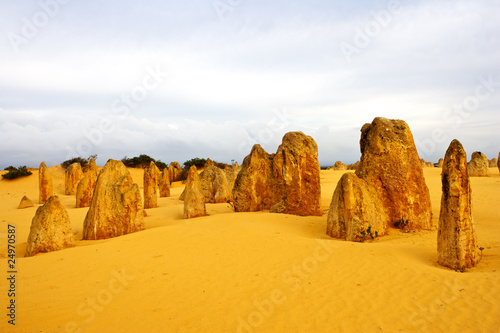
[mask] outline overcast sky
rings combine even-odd
[[[497,157],[500,145],[500,1],[347,1],[240,0],[142,1],[46,0],[26,1],[0,0],[0,167],[25,165],[37,167],[43,159],[50,167],[71,157],[98,154],[98,164],[102,165],[110,158],[118,159],[146,154],[166,162],[183,162],[194,157],[208,157],[221,162],[242,161],[256,142],[270,153],[275,152],[285,132],[299,130],[313,137],[318,142],[320,165],[332,165],[337,160],[353,164],[359,157],[359,129],[378,116],[405,120],[410,126],[421,157],[434,162],[442,157],[452,139],[460,139],[470,157],[473,151],[482,151],[489,158]]]

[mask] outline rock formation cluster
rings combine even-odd
[[[345,178],[338,184],[333,196],[328,216],[327,232],[330,236],[343,238],[345,234],[348,240],[356,239],[348,230],[360,230],[371,226],[370,231],[383,235],[386,227],[393,226],[395,222],[402,220],[408,221],[408,229],[432,229],[431,206],[429,192],[425,182],[421,163],[408,125],[403,120],[391,120],[384,118],[375,118],[371,124],[365,124],[361,130],[360,148],[362,154],[359,165],[354,175]],[[354,205],[369,205],[358,203],[352,204],[353,192],[368,198],[367,203],[374,203],[374,208],[358,209],[348,209]],[[382,222],[383,227],[380,227],[380,218],[385,218]]]
[[[321,194],[320,181],[320,169],[318,161],[318,150],[317,145],[313,138],[300,132],[289,132],[283,137],[282,142],[275,154],[270,155],[258,144],[253,147],[250,154],[244,160],[235,182],[233,190],[233,196],[235,211],[240,212],[258,211],[268,209],[272,212],[293,214],[305,216],[310,215],[320,216],[322,213],[320,209],[320,198]]]

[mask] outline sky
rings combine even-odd
[[[10,165],[36,167],[44,160],[50,167],[72,157],[98,155],[97,164],[104,165],[109,158],[118,159],[145,154],[167,163],[201,157],[227,163],[242,161],[256,142],[270,153],[275,153],[284,134],[290,131],[301,131],[313,137],[318,144],[319,162],[325,167],[338,161],[353,163],[360,158],[359,140],[361,127],[376,117],[405,120],[411,129],[420,157],[435,162],[444,155],[452,139],[460,140],[469,155],[480,150],[489,158],[497,157],[500,147],[500,2],[487,0],[471,1],[423,0],[419,1],[249,0],[134,1],[130,0],[46,0],[28,1],[0,0],[0,170]]]

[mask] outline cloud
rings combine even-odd
[[[442,156],[449,142],[433,140],[433,133],[443,130],[448,141],[456,137],[472,150],[481,150],[489,156],[498,154],[492,144],[500,139],[492,124],[499,122],[500,86],[493,85],[494,91],[457,125],[455,107],[473,95],[482,78],[492,77],[494,82],[500,81],[497,61],[500,57],[500,23],[497,18],[500,5],[489,1],[437,1],[401,2],[401,9],[361,48],[355,38],[388,9],[388,1],[263,1],[241,1],[220,18],[211,1],[200,1],[186,3],[153,1],[140,3],[130,1],[70,2],[62,7],[37,34],[15,53],[6,37],[0,40],[0,92],[0,138],[1,168],[11,164],[37,165],[43,158],[57,164],[79,148],[86,147],[85,153],[117,158],[147,153],[164,161],[188,159],[197,156],[229,161],[234,158],[241,161],[253,143],[260,143],[271,152],[275,151],[285,131],[302,130],[317,139],[322,164],[332,164],[337,160],[353,163],[359,156],[359,128],[377,116],[404,119],[410,126],[417,142],[433,141],[434,149],[420,149],[426,159],[435,160]],[[41,10],[40,3],[11,3],[4,7],[6,19],[0,22],[0,30],[5,37],[10,32],[21,34],[24,22]],[[123,98],[141,87],[149,69],[159,67],[169,75],[123,115],[116,114],[116,100],[123,107]],[[97,144],[83,144],[102,119],[110,119],[115,128]],[[273,126],[274,111],[287,109],[287,123],[280,127]],[[359,49],[348,62],[340,46],[344,42]]]

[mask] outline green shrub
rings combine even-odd
[[[155,162],[156,165],[160,171],[164,170],[164,169],[168,168],[168,165],[160,160],[159,160]]]
[[[394,223],[394,227],[397,228],[401,229],[403,231],[407,231],[407,228],[409,224],[409,220],[404,220],[402,217],[401,219],[397,221]]]
[[[369,226],[366,231],[364,230],[363,230],[359,233],[362,235],[358,235],[356,238],[356,241],[363,242],[368,239],[368,237],[373,241],[374,239],[378,237],[378,231],[372,231],[371,226]]]
[[[157,161],[153,158],[145,154],[144,154],[139,155],[139,156],[131,158],[127,158],[127,156],[126,156],[121,160],[124,164],[126,167],[135,168],[145,168],[149,167],[150,163],[152,162],[156,164],[160,171],[168,167],[166,163],[165,163],[160,160]]]
[[[183,163],[183,169],[187,170],[188,171],[191,166],[194,165],[198,168],[201,168],[206,164],[207,160],[203,158],[194,158],[192,159],[187,161]]]
[[[67,168],[72,164],[75,163],[80,163],[81,166],[83,171],[84,171],[88,168],[90,161],[92,158],[97,159],[97,154],[93,155],[92,155],[85,159],[86,158],[79,157],[75,157],[71,159],[65,161],[61,163],[61,166],[66,169]]]
[[[151,157],[147,155],[143,154],[142,154],[137,157],[129,158],[125,157],[121,160],[124,164],[126,167],[135,168],[145,168],[149,166],[151,162],[155,163],[155,160]]]
[[[32,175],[32,172],[28,170],[26,166],[21,166],[18,168],[12,167],[14,166],[10,166],[4,170],[6,170],[10,171],[7,173],[2,175],[3,178],[8,179],[13,179],[26,176]]]

